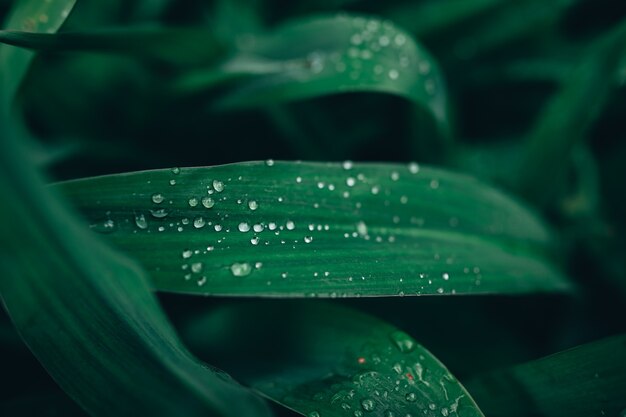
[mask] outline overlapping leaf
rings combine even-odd
[[[161,290],[203,294],[289,296],[357,296],[552,292],[566,290],[569,285],[548,259],[551,243],[549,232],[532,213],[505,195],[471,178],[416,165],[286,163],[269,161],[265,163],[243,163],[206,168],[172,169],[108,176],[68,182],[58,186],[85,215],[93,229],[107,235],[111,242],[142,263],[150,272],[156,287]]]
[[[380,320],[344,307],[320,302],[273,302],[271,306],[266,303],[255,302],[251,304],[232,305],[193,319],[183,332],[189,344],[200,356],[211,357],[234,371],[236,375],[264,395],[298,412],[311,417],[378,416],[382,417],[415,415],[432,417],[449,416],[462,417],[483,416],[469,394],[456,379],[434,356],[405,333]]]

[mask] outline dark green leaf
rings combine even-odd
[[[239,44],[240,52],[216,72],[192,74],[181,81],[180,87],[194,90],[207,82],[213,83],[216,78],[243,77],[218,105],[223,108],[235,108],[251,106],[263,106],[267,104],[314,97],[336,93],[362,91],[380,92],[400,95],[427,109],[445,131],[449,130],[445,86],[438,65],[428,52],[408,34],[386,21],[370,18],[339,15],[341,16],[308,18],[291,22],[266,35],[250,35],[242,37]]]
[[[612,90],[616,87],[615,78],[626,53],[626,22],[623,22],[595,43],[591,45],[587,55],[573,73],[562,89],[547,105],[527,138],[527,149],[524,154],[519,176],[519,188],[528,196],[540,202],[546,202],[555,192],[565,173],[572,149],[576,144],[586,137],[587,132],[607,101]]]
[[[145,28],[125,28],[103,29],[96,31],[87,32],[48,34],[6,30],[0,32],[0,42],[39,51],[58,52],[78,51],[123,54],[143,58],[147,58],[178,65],[208,65],[222,54],[222,47],[216,39],[212,30],[204,28],[167,28],[147,27]]]
[[[17,130],[10,121],[8,107],[30,62],[32,54],[4,46],[0,48],[4,89],[0,91],[0,193],[8,198],[0,207],[0,299],[25,343],[55,380],[78,404],[93,416],[175,415],[181,413],[186,415],[255,416],[269,415],[269,411],[258,398],[220,372],[207,367],[192,356],[181,343],[154,297],[143,273],[136,265],[112,250],[84,230],[64,204],[46,187],[38,174],[28,163],[24,143],[17,140]],[[9,26],[25,22],[43,30],[55,31],[73,7],[73,1],[27,1],[18,4]],[[31,262],[36,254],[39,258],[37,262]]]
[[[480,376],[466,384],[469,390],[489,416],[516,417],[540,416],[561,417],[620,416],[626,408],[626,336],[622,335],[578,347],[531,362]]]
[[[269,398],[309,417],[380,416],[426,416],[430,417],[453,416],[465,417],[482,415],[472,398],[451,373],[434,356],[405,333],[380,320],[344,307],[317,302],[257,303],[223,307],[207,315],[193,319],[185,331],[189,344],[202,355],[222,361],[240,378]]]
[[[33,0],[21,0],[13,10],[4,28],[9,29],[48,33],[56,32],[66,19],[74,7],[76,0],[53,0],[49,1]],[[33,53],[14,48],[0,47],[0,62],[3,67],[2,80],[2,99],[12,100],[30,64]]]
[[[269,161],[265,163],[244,163],[212,167],[150,171],[78,180],[59,185],[63,191],[87,217],[93,229],[106,234],[117,246],[140,261],[150,271],[157,289],[178,292],[232,295],[299,296],[355,296],[553,292],[568,289],[568,283],[546,259],[551,245],[550,233],[533,214],[503,194],[471,178],[439,170],[410,165],[289,163]]]
[[[26,164],[21,149],[11,144],[6,132],[6,122],[2,120],[2,139],[0,143],[0,192],[9,198],[0,208],[0,293],[5,306],[25,342],[63,389],[94,416],[177,415],[202,415],[241,416],[268,415],[262,403],[245,389],[238,386],[222,374],[209,369],[192,357],[183,347],[152,294],[144,276],[136,266],[101,243],[72,218],[72,214],[45,188]],[[32,263],[34,255],[40,259]]]

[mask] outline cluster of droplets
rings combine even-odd
[[[345,22],[345,26],[352,29],[348,36],[346,50],[342,53],[337,52],[329,53],[318,51],[311,52],[307,57],[306,64],[310,76],[314,76],[324,73],[346,74],[353,82],[360,82],[367,83],[369,79],[380,81],[400,82],[405,77],[411,77],[411,83],[417,74],[424,90],[429,95],[435,95],[437,87],[431,66],[431,59],[424,53],[420,54],[418,48],[405,32],[401,31],[390,22],[364,18],[340,16],[336,18]]]
[[[286,204],[284,196],[259,195],[256,199],[246,194],[239,195],[237,181],[243,181],[243,176],[215,178],[203,182],[193,194],[182,198],[177,189],[186,183],[179,168],[172,168],[170,178],[163,179],[163,185],[170,184],[173,188],[165,188],[148,195],[150,208],[144,212],[135,212],[129,223],[134,227],[133,233],[151,233],[193,231],[203,231],[204,241],[194,238],[190,240],[195,247],[183,250],[180,267],[184,278],[201,286],[207,283],[207,274],[226,270],[232,277],[247,277],[263,266],[261,252],[242,251],[241,242],[248,242],[251,248],[278,245],[289,250],[304,250],[312,254],[322,248],[326,239],[355,239],[380,244],[396,244],[399,238],[403,245],[407,238],[402,234],[405,227],[419,228],[424,226],[424,218],[398,216],[389,208],[390,216],[382,225],[361,211],[372,205],[390,207],[412,203],[416,198],[396,191],[395,183],[422,173],[419,164],[413,163],[388,171],[386,179],[378,174],[372,176],[368,170],[357,169],[351,161],[344,161],[340,167],[342,174],[323,178],[313,175],[294,175],[294,196],[315,193],[321,197],[313,203],[314,210],[329,206],[336,212],[338,206],[346,213],[352,212],[354,222],[334,222],[330,224],[319,221],[312,222],[296,221],[278,215],[273,221],[270,215],[277,204]],[[476,286],[480,285],[482,276],[477,266],[456,266],[454,256],[442,257],[436,253],[433,260],[446,265],[445,271],[429,269],[418,274],[397,275],[397,295],[432,293],[444,294],[457,292],[450,285],[455,276],[474,275]],[[312,276],[321,280],[320,287],[330,284],[336,287],[327,293],[307,294],[311,296],[360,296],[359,292],[338,291],[337,284],[353,288],[352,281],[376,279],[379,273],[355,274],[305,263],[292,273],[286,268],[270,263],[263,276],[268,278],[267,285],[272,285],[272,279],[280,278],[279,282],[292,277]],[[91,228],[102,233],[111,233],[119,228],[108,212]],[[434,192],[439,188],[439,179],[420,176],[419,182]],[[219,265],[223,256],[211,255],[217,251],[233,261],[227,265]],[[458,227],[459,219],[453,216],[449,221],[449,228]],[[276,164],[273,160],[266,160],[265,165],[270,168]],[[241,253],[241,257],[231,257],[235,251]],[[325,216],[320,210],[321,218]]]
[[[465,397],[464,391],[453,376],[444,369],[434,360],[427,358],[429,354],[404,332],[394,330],[389,336],[391,343],[376,350],[369,349],[344,368],[354,370],[351,374],[344,371],[328,378],[334,382],[328,390],[315,393],[312,398],[313,402],[324,404],[323,409],[331,409],[327,415],[344,415],[348,417],[366,417],[373,414],[389,417],[416,417],[420,416],[435,417],[457,416],[460,401]],[[308,413],[308,417],[324,417],[325,411],[312,410]]]

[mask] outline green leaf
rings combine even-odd
[[[269,415],[258,398],[217,371],[209,369],[190,355],[180,342],[153,295],[144,275],[135,265],[95,239],[51,193],[41,185],[41,181],[25,162],[23,150],[8,138],[3,114],[0,148],[0,192],[8,198],[0,209],[0,294],[6,308],[25,342],[60,386],[93,416],[172,415],[182,412],[186,415],[253,416]]]
[[[5,26],[6,29],[23,30],[34,32],[52,33],[57,31],[69,15],[77,0],[52,0],[48,1],[34,0],[20,0],[14,8]],[[32,52],[21,50],[14,48],[0,47],[0,62],[3,66],[2,83],[2,98],[12,100],[29,66],[33,56]]]
[[[201,363],[184,348],[157,302],[143,273],[136,265],[112,250],[89,233],[75,219],[75,215],[44,184],[38,173],[29,165],[24,143],[28,137],[24,132],[20,143],[9,117],[8,107],[30,63],[32,54],[13,48],[1,47],[0,54],[5,89],[0,90],[0,192],[9,200],[0,206],[0,299],[25,343],[54,379],[79,405],[93,416],[175,415],[182,412],[186,415],[253,416],[269,416],[269,411],[257,397],[231,380],[228,376]],[[8,26],[39,21],[40,29],[52,31],[59,27],[75,2],[49,1],[24,1],[18,4]]]
[[[483,415],[469,394],[443,364],[407,334],[380,320],[347,308],[327,303],[298,301],[286,303],[254,303],[225,306],[205,315],[194,317],[183,332],[189,344],[198,354],[221,362],[263,395],[300,413],[311,417],[378,416],[404,416],[408,415],[433,417],[450,416],[466,417]]]
[[[492,416],[522,417],[531,416],[571,417],[608,416],[622,416],[626,407],[626,335],[621,335],[577,347],[537,360],[510,368],[485,374],[475,378],[466,384],[468,389],[481,405],[487,415]]]
[[[96,31],[82,32],[67,32],[55,34],[32,33],[8,30],[0,31],[0,42],[33,50],[51,52],[91,52],[122,54],[146,59],[150,59],[165,63],[185,66],[209,64],[222,54],[223,47],[217,40],[212,30],[205,28],[183,28],[133,27],[125,28],[100,29]]]
[[[622,22],[590,46],[588,52],[561,90],[547,104],[545,109],[526,138],[526,150],[523,154],[523,161],[519,168],[519,189],[530,198],[542,203],[548,201],[558,189],[559,183],[563,181],[573,147],[585,138],[589,129],[600,113],[610,96],[611,91],[616,87],[615,79],[626,54],[626,22]]]
[[[104,233],[119,248],[141,262],[150,273],[158,290],[223,295],[310,296],[370,296],[393,295],[519,293],[564,291],[570,286],[547,259],[551,244],[550,233],[532,213],[505,195],[469,177],[416,165],[290,163],[268,161],[235,164],[205,168],[171,169],[107,176],[68,182],[58,186],[86,216],[94,230]]]
[[[389,93],[401,96],[428,110],[445,131],[449,130],[445,87],[442,76],[437,64],[430,54],[407,33],[388,22],[370,18],[342,15],[331,17],[309,17],[286,24],[268,34],[242,37],[237,54],[216,72],[202,72],[186,76],[179,84],[179,88],[195,90],[207,82],[212,83],[218,78],[242,77],[217,105],[222,108],[235,108],[258,106],[337,93],[364,91]]]

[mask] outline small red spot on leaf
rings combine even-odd
[[[357,360],[359,364],[364,364],[366,361],[367,360],[363,357],[359,357]]]
[[[410,373],[406,373],[406,377],[410,380],[414,380],[414,378],[412,374]]]

